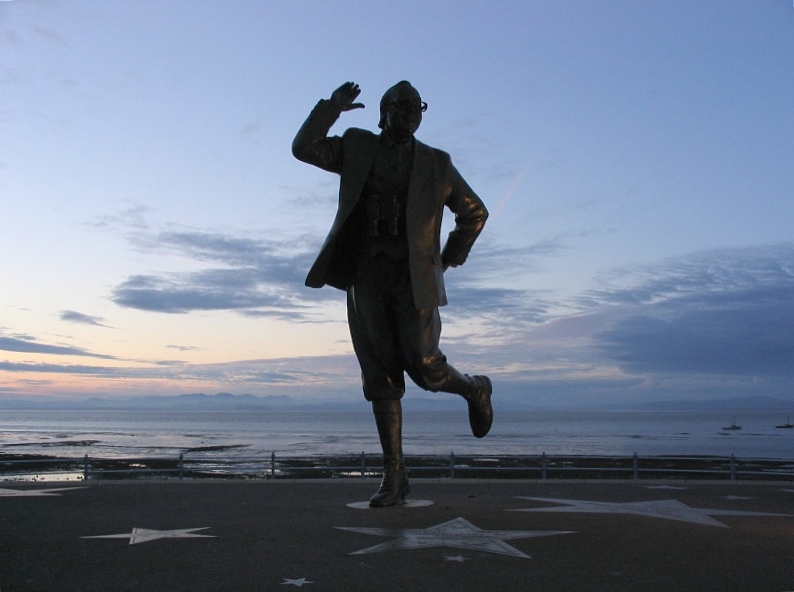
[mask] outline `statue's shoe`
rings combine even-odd
[[[405,468],[397,469],[386,468],[381,484],[377,492],[372,497],[369,503],[370,507],[386,507],[403,504],[406,496],[410,493],[411,489],[408,477]]]
[[[493,412],[491,404],[492,386],[491,380],[486,376],[478,376],[471,377],[478,384],[478,390],[476,394],[467,399],[468,407],[469,421],[472,433],[475,437],[480,438],[484,437],[490,430],[493,420]]]

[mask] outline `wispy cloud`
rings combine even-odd
[[[100,317],[93,316],[69,310],[65,310],[60,312],[60,320],[80,324],[108,327],[103,321],[105,320]]]
[[[150,225],[148,218],[151,211],[146,205],[134,204],[116,215],[108,215],[98,216],[88,222],[83,223],[85,227],[103,230],[110,230],[115,231],[121,228],[124,232],[135,231],[146,231]]]
[[[451,282],[450,295],[450,311],[444,313],[455,318],[478,319],[487,322],[493,332],[502,332],[511,328],[526,330],[527,326],[538,324],[548,320],[550,303],[542,298],[542,293],[525,290],[502,288],[483,288],[460,285]]]
[[[264,315],[268,308],[275,315],[290,318],[300,317],[297,304],[291,296],[279,293],[278,287],[260,276],[257,270],[247,269],[211,270],[187,274],[172,273],[166,276],[142,275],[132,276],[114,289],[113,298],[117,305],[148,311],[171,313],[184,313],[194,311],[221,310],[248,310],[257,309]]]
[[[140,274],[129,277],[113,290],[112,298],[118,305],[148,311],[170,313],[184,313],[201,310],[235,310],[250,316],[268,316],[296,321],[306,318],[312,301],[322,300],[323,296],[301,289],[312,255],[305,245],[231,236],[218,233],[191,231],[153,234],[139,233],[133,238],[137,247],[145,250],[160,253],[167,252],[208,265],[209,268],[197,271],[154,274]]]
[[[39,363],[30,363],[26,362],[20,363],[4,361],[6,362],[0,362],[0,371],[11,372],[22,372],[49,373],[62,375],[75,374],[103,376],[129,377],[129,374],[125,374],[117,368],[104,366],[73,365],[63,364]]]
[[[47,354],[63,356],[83,356],[101,359],[117,359],[113,356],[94,353],[81,348],[66,346],[45,344],[37,341],[31,338],[23,337],[12,337],[0,335],[0,350],[13,352],[28,353]]]
[[[188,346],[182,345],[170,344],[166,346],[167,348],[185,352],[188,351],[197,351],[201,349],[201,348],[194,346]]]
[[[202,384],[203,388],[260,394],[287,394],[301,399],[321,391],[324,397],[348,398],[361,396],[360,381],[354,356],[345,356],[327,356],[264,360],[249,360],[215,364],[153,365],[145,367],[39,363],[0,362],[0,372],[29,374],[34,373],[108,380],[112,382],[123,381],[126,390],[137,388],[145,393],[153,382],[173,385]]]

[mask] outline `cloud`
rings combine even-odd
[[[188,346],[172,344],[169,344],[165,346],[170,349],[174,349],[180,351],[199,351],[202,349],[196,346]]]
[[[160,277],[140,275],[130,277],[113,291],[113,300],[119,305],[142,310],[172,313],[184,313],[192,311],[250,309],[269,308],[283,316],[292,317],[296,315],[291,299],[267,289],[267,282],[254,270],[236,269],[238,270],[210,270],[202,272],[186,274],[172,274]]]
[[[146,205],[135,204],[116,215],[98,216],[91,221],[83,224],[87,227],[102,230],[116,230],[120,228],[126,231],[130,229],[137,231],[146,231],[149,227],[148,217],[151,211]]]
[[[559,256],[569,251],[570,247],[566,237],[557,237],[546,239],[521,247],[506,247],[494,244],[487,240],[477,244],[469,262],[462,266],[448,270],[444,275],[450,307],[442,311],[442,316],[477,323],[485,327],[476,334],[476,339],[497,339],[505,343],[520,339],[532,328],[551,320],[553,309],[558,311],[563,304],[548,292],[543,290],[521,288],[516,280],[525,278],[534,271],[542,271],[542,261]]]
[[[615,278],[625,284],[627,280],[632,284],[611,288],[605,287],[590,293],[584,299],[589,306],[597,306],[608,320],[607,326],[593,335],[595,346],[628,373],[710,374],[756,376],[790,376],[794,374],[794,245],[776,245],[744,249],[715,251],[667,261],[659,265],[639,269],[632,273],[622,272]]]
[[[588,292],[583,300],[591,304],[614,304],[651,303],[695,294],[737,292],[756,286],[767,285],[777,285],[787,287],[794,277],[794,244],[778,244],[736,249],[723,249],[696,253],[689,256],[674,258],[653,265],[615,270],[601,278],[602,287]]]
[[[102,359],[116,359],[115,357],[108,355],[94,353],[81,348],[64,346],[52,345],[40,343],[30,338],[24,338],[0,336],[0,350],[13,352],[47,354],[69,356],[84,356]]]
[[[173,390],[174,385],[201,384],[201,388],[261,394],[286,394],[299,398],[321,391],[323,398],[361,396],[360,379],[354,355],[324,356],[261,360],[249,360],[212,364],[158,365],[143,367],[67,364],[0,362],[0,372],[19,373],[37,373],[55,375],[68,375],[124,382],[124,389],[136,388],[135,383],[140,383],[139,390],[149,393],[152,382],[168,383]]]
[[[461,371],[491,374],[503,397],[535,404],[578,404],[585,400],[623,402],[674,399],[724,398],[759,393],[790,399],[794,364],[794,245],[785,244],[742,249],[729,249],[698,253],[640,267],[620,269],[602,277],[594,288],[567,302],[557,301],[542,292],[489,290],[470,286],[454,287],[449,312],[442,312],[443,319],[453,318],[442,338],[441,349]]]
[[[119,369],[114,367],[58,364],[36,363],[18,363],[5,361],[0,363],[0,371],[9,372],[25,372],[64,374],[86,374],[106,376],[119,375]]]
[[[310,310],[312,301],[325,298],[302,289],[305,273],[311,262],[311,254],[303,244],[237,237],[207,232],[165,232],[157,234],[138,234],[134,240],[139,248],[160,253],[170,253],[209,265],[209,268],[197,271],[133,275],[113,289],[112,298],[117,305],[148,311],[170,313],[187,313],[192,311],[235,310],[250,316],[267,316],[295,321],[305,319]]]
[[[65,310],[60,312],[60,319],[63,321],[71,322],[79,324],[93,325],[95,326],[108,327],[108,325],[104,324],[102,318],[88,315],[74,311]]]
[[[580,251],[583,240],[593,234],[598,234],[602,231],[584,230],[575,232],[565,232],[542,238],[526,244],[508,246],[491,235],[484,235],[478,240],[465,264],[456,268],[451,268],[445,275],[449,295],[454,297],[457,292],[469,286],[495,288],[501,288],[512,291],[531,288],[524,292],[529,301],[534,301],[535,295],[539,294],[537,277],[556,267],[555,260],[564,257],[571,257]],[[558,306],[571,307],[570,297],[566,297],[565,303],[558,297]]]
[[[499,332],[520,327],[525,330],[528,325],[538,324],[548,320],[550,303],[544,300],[539,293],[525,290],[502,288],[486,288],[459,285],[452,284],[449,289],[450,311],[443,314],[459,318],[487,320],[493,332]]]

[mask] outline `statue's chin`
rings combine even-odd
[[[401,143],[410,140],[413,136],[415,129],[402,129],[388,128],[386,131],[390,137],[391,137],[397,142]]]

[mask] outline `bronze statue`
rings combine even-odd
[[[415,87],[405,80],[387,90],[380,102],[380,134],[352,127],[340,137],[327,134],[342,112],[365,107],[355,101],[360,93],[358,84],[347,82],[334,91],[329,100],[320,100],[301,127],[291,146],[295,158],[341,176],[338,207],[334,223],[306,280],[306,286],[317,288],[327,285],[346,291],[348,322],[354,348],[361,368],[364,397],[371,401],[384,457],[384,477],[369,506],[382,507],[403,503],[410,487],[402,451],[402,399],[405,389],[405,372],[423,390],[457,393],[467,401],[470,426],[475,437],[486,436],[492,424],[491,381],[487,376],[468,376],[451,367],[438,347],[441,328],[438,307],[447,304],[443,275],[447,268],[463,265],[488,216],[487,208],[456,170],[448,154],[425,145],[413,137],[427,108]],[[440,231],[444,206],[455,214],[455,226],[441,250]]]

